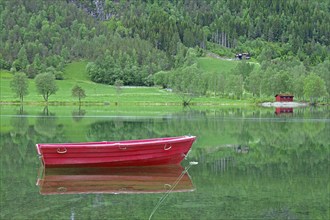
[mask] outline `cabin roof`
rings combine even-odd
[[[280,96],[280,97],[285,96],[294,97],[294,95],[290,94],[276,94],[275,97]]]

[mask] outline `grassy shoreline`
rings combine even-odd
[[[182,103],[180,101],[174,102],[146,102],[141,101],[137,102],[81,102],[81,106],[182,106]],[[224,102],[212,102],[208,101],[200,102],[192,102],[191,101],[190,106],[257,106],[257,104],[246,100],[244,100],[236,102],[231,100],[228,100]],[[45,105],[52,106],[80,106],[79,102],[59,101],[51,101],[47,103],[43,102],[23,102],[23,105],[30,106],[47,106]],[[0,101],[0,105],[14,105],[18,106],[22,104],[18,101]]]
[[[28,79],[29,87],[29,94],[24,96],[23,105],[28,106],[79,106],[78,99],[71,96],[72,89],[75,85],[79,85],[85,92],[86,98],[82,99],[81,105],[84,106],[169,106],[182,106],[182,101],[180,97],[173,92],[157,87],[136,87],[124,86],[119,89],[112,85],[98,84],[90,81],[86,69],[87,61],[77,61],[66,65],[63,75],[65,80],[57,80],[58,91],[49,97],[48,103],[46,103],[36,89],[35,83],[33,79]],[[273,97],[263,98],[256,98],[248,96],[244,96],[242,100],[226,97],[214,96],[210,93],[208,96],[198,97],[194,97],[189,105],[193,106],[210,107],[233,106],[257,106],[263,102],[274,102]],[[14,73],[0,69],[0,105],[21,105],[19,100],[12,91],[10,85]],[[236,62],[225,61],[212,58],[201,58],[198,63],[202,67],[203,71],[210,72],[218,71],[225,72],[236,66]],[[327,105],[329,103],[322,103]]]

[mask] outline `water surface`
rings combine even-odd
[[[330,147],[330,114],[327,108],[312,109],[308,108],[295,109],[291,112],[275,114],[275,109],[253,109],[227,108],[211,110],[175,109],[133,108],[129,111],[114,109],[110,107],[50,107],[46,109],[39,107],[26,107],[22,109],[15,107],[1,106],[1,140],[0,144],[1,166],[1,219],[148,219],[153,211],[152,219],[328,219],[330,203],[329,167]],[[185,135],[194,135],[198,137],[186,161],[182,162],[182,169],[188,168],[189,176],[177,185],[177,189],[184,189],[179,192],[174,190],[165,197],[167,189],[161,192],[153,193],[148,184],[148,175],[156,175],[166,177],[161,184],[171,187],[182,172],[181,168],[169,172],[163,169],[155,170],[144,177],[142,187],[147,187],[148,192],[140,188],[140,193],[117,193],[113,194],[103,193],[94,185],[87,194],[80,192],[70,194],[61,192],[48,195],[40,194],[40,188],[36,185],[40,164],[35,148],[35,143],[119,140]],[[133,190],[132,183],[123,181],[121,190]],[[116,182],[104,180],[109,186],[119,186]],[[189,161],[197,161],[198,165],[189,167]],[[109,177],[112,172],[108,172],[102,177]],[[135,177],[134,172],[126,175]]]

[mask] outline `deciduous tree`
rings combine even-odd
[[[117,79],[114,84],[115,88],[116,86],[116,91],[118,95],[119,95],[123,85],[124,85],[123,81],[119,79]]]
[[[48,102],[49,98],[52,94],[55,94],[58,89],[57,85],[56,84],[55,76],[51,73],[44,73],[37,75],[35,79],[35,82],[38,93],[41,94],[45,101]]]
[[[23,103],[23,99],[28,93],[28,79],[25,73],[17,72],[14,76],[10,84],[12,90],[20,100],[22,104]]]
[[[75,85],[72,89],[72,95],[73,97],[77,97],[79,101],[79,105],[81,105],[81,99],[85,98],[86,97],[85,90],[81,87],[79,85]]]
[[[173,90],[176,94],[178,94],[181,99],[184,106],[188,106],[190,103],[193,97],[197,95],[206,94],[205,93],[207,89],[207,83],[202,77],[200,70],[198,69],[196,64],[194,65],[183,68],[180,69],[174,72],[172,72],[172,79],[171,86]]]

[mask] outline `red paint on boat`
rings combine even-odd
[[[160,138],[137,140],[131,140],[111,142],[104,141],[104,142],[67,143],[47,144],[36,144],[38,154],[41,156],[43,163],[46,167],[72,167],[79,166],[100,167],[105,166],[109,167],[122,166],[151,166],[160,165],[179,164],[186,156],[196,138],[195,136],[179,136],[181,137]]]

